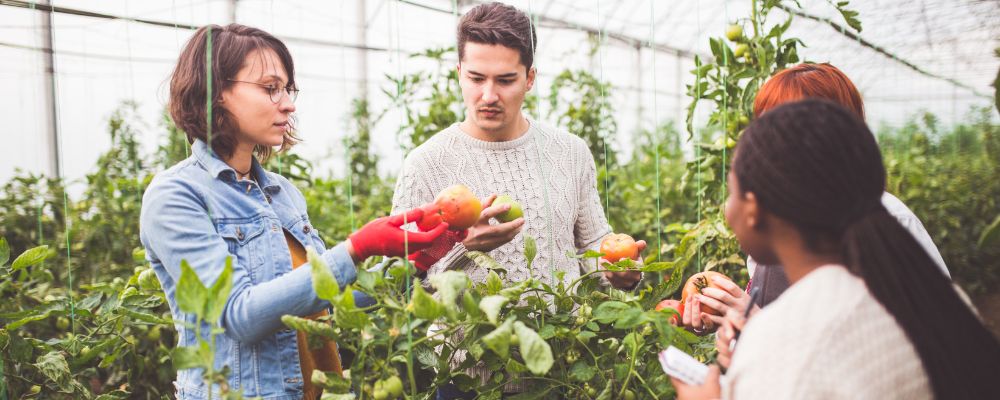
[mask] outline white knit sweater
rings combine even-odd
[[[485,198],[492,194],[507,194],[520,203],[524,211],[525,225],[515,239],[488,253],[507,270],[506,283],[518,283],[533,277],[552,283],[556,272],[564,271],[566,283],[579,277],[581,265],[587,271],[594,269],[593,259],[586,263],[567,257],[567,252],[580,253],[588,249],[598,249],[600,242],[611,230],[605,216],[597,189],[595,162],[585,142],[580,138],[560,129],[528,119],[531,126],[524,135],[514,140],[502,142],[488,142],[476,139],[462,131],[457,123],[438,133],[408,154],[395,187],[392,211],[393,215],[431,202],[441,190],[455,184],[465,184],[478,197]],[[474,282],[484,282],[489,271],[479,267],[465,256],[468,251],[460,244],[456,244],[452,250],[428,271],[428,276],[448,270],[464,270]],[[538,254],[532,265],[533,272],[527,269],[523,251],[525,234],[534,237],[538,245]]]
[[[441,131],[409,153],[405,160],[395,188],[392,213],[396,214],[432,201],[440,191],[454,184],[465,184],[477,197],[485,198],[492,194],[508,194],[523,207],[525,222],[520,233],[513,240],[488,253],[507,270],[505,284],[522,282],[532,277],[554,285],[556,272],[563,272],[567,284],[581,275],[581,271],[592,271],[595,266],[592,259],[585,263],[567,256],[567,252],[579,254],[589,249],[597,250],[602,239],[612,232],[603,211],[597,189],[595,162],[585,142],[580,138],[555,127],[529,119],[530,128],[524,135],[514,140],[502,142],[488,142],[476,139],[462,131],[457,123]],[[464,270],[473,282],[485,282],[489,271],[480,267],[466,257],[467,249],[459,242],[437,263],[428,270],[428,276],[450,270]],[[529,271],[524,255],[525,234],[536,239],[538,252]],[[492,372],[481,364],[465,372],[480,378],[484,385]],[[504,387],[505,392],[524,392],[530,389],[525,381],[516,379]],[[465,353],[459,353],[452,361],[453,368],[465,359]],[[598,275],[604,285],[610,284],[602,274]]]
[[[913,346],[898,323],[870,293],[862,279],[850,274],[844,266],[830,265],[819,268],[808,274],[750,320],[739,340],[731,366],[724,379],[723,398],[743,400],[752,399],[898,399],[916,400],[933,398],[931,387],[922,363]]]

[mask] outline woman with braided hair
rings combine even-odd
[[[804,63],[777,73],[763,85],[755,98],[754,105],[755,118],[782,104],[807,98],[825,99],[841,105],[863,120],[865,116],[864,106],[860,93],[848,77],[836,67],[827,63],[818,64]],[[717,282],[721,289],[706,288],[702,295],[691,297],[682,317],[683,324],[696,333],[701,334],[714,331],[719,326],[722,317],[697,312],[702,303],[725,314],[730,308],[742,313],[750,301],[749,291],[755,286],[760,292],[755,303],[755,311],[773,301],[787,288],[789,283],[780,265],[759,264],[752,256],[747,261],[747,269],[751,279],[745,291],[732,282],[721,280]],[[881,201],[891,215],[897,219],[921,245],[922,250],[927,252],[946,277],[950,274],[940,253],[920,219],[900,200],[888,192],[884,192]],[[724,345],[720,350],[724,360],[727,356]]]
[[[855,398],[870,399],[997,398],[995,385],[1000,377],[1000,342],[988,331],[921,245],[886,209],[880,200],[886,184],[886,174],[875,138],[860,117],[839,105],[822,100],[810,99],[775,107],[750,124],[737,145],[728,179],[729,194],[724,214],[743,250],[763,264],[781,265],[791,284],[785,293],[747,322],[721,387],[718,367],[712,366],[705,384],[696,387],[674,380],[680,399],[724,398],[745,399]],[[743,329],[741,320],[726,319],[721,330]]]

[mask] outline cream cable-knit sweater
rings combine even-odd
[[[904,399],[909,400],[932,399],[933,393],[921,360],[901,327],[882,305],[871,295],[863,281],[839,265],[827,265],[808,274],[750,320],[738,342],[731,365],[724,379],[723,398],[741,400],[764,399]]]
[[[587,263],[568,257],[566,252],[579,253],[589,249],[597,250],[602,239],[612,232],[603,211],[597,189],[595,162],[585,142],[580,138],[560,129],[529,119],[530,128],[523,136],[507,142],[488,142],[476,139],[463,132],[457,123],[443,130],[415,149],[406,158],[395,188],[392,213],[396,214],[432,201],[440,191],[454,184],[465,184],[477,197],[484,198],[492,194],[507,194],[520,203],[524,212],[525,224],[515,239],[488,253],[508,271],[505,284],[522,282],[532,277],[553,285],[556,272],[562,271],[567,284],[581,275],[581,270],[593,271],[593,260]],[[473,282],[484,282],[489,271],[480,267],[466,257],[467,250],[460,242],[428,271],[428,276],[448,270],[465,271]],[[537,239],[538,254],[529,272],[523,253],[525,234]],[[480,364],[465,372],[480,378],[484,385],[492,372]],[[526,392],[530,386],[516,379],[504,387],[504,392]],[[465,359],[463,354],[457,354],[451,364],[455,367]],[[602,284],[608,285],[606,278],[599,273]]]
[[[457,123],[443,130],[415,149],[407,156],[395,188],[392,213],[396,214],[432,201],[440,191],[454,184],[465,184],[477,197],[484,198],[492,194],[507,194],[520,203],[524,212],[525,224],[515,239],[488,253],[507,270],[506,283],[518,283],[533,277],[549,283],[553,282],[555,272],[563,271],[567,283],[579,277],[581,266],[588,271],[594,268],[593,259],[586,263],[567,257],[567,252],[580,253],[588,249],[597,250],[602,239],[611,232],[603,210],[597,189],[595,162],[585,142],[580,138],[560,129],[528,119],[531,127],[523,136],[507,142],[488,142],[476,139],[463,132]],[[464,270],[473,282],[484,282],[488,273],[466,257],[467,250],[459,243],[428,271],[428,276],[448,270]],[[532,265],[533,271],[527,269],[523,252],[525,234],[535,238],[538,246],[538,255]]]

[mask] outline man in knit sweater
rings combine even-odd
[[[430,203],[441,190],[455,184],[464,184],[485,201],[480,221],[463,234],[442,235],[434,248],[411,258],[417,267],[431,275],[450,270],[465,271],[474,282],[484,282],[489,271],[477,265],[465,256],[470,251],[487,252],[507,270],[506,283],[522,282],[533,277],[553,285],[560,272],[567,283],[581,276],[581,268],[591,271],[595,266],[567,256],[567,252],[577,253],[598,249],[603,238],[611,233],[597,190],[595,162],[585,141],[563,130],[527,118],[521,110],[526,95],[534,84],[536,71],[532,66],[536,37],[527,15],[513,7],[497,3],[488,3],[473,8],[463,16],[458,26],[459,78],[466,110],[465,120],[443,130],[412,151],[406,158],[394,192],[393,213]],[[641,278],[639,271],[599,273],[604,284],[623,289],[634,288]],[[498,194],[506,194],[522,205],[524,217],[500,224],[493,218],[509,209],[509,205],[491,205]],[[527,268],[523,252],[526,235],[536,239],[539,250],[531,271]],[[474,393],[463,393],[450,385],[439,390],[438,399],[473,398]],[[504,392],[523,392],[529,389],[524,381],[515,380],[504,387]],[[467,372],[484,380],[491,375],[481,364]],[[639,241],[640,252],[646,243]]]
[[[513,283],[535,278],[552,283],[559,272],[567,282],[581,276],[581,267],[593,269],[593,265],[566,256],[567,251],[578,253],[598,248],[602,239],[611,232],[597,193],[595,163],[585,141],[563,130],[527,118],[521,111],[525,96],[534,84],[536,71],[532,66],[536,37],[527,15],[516,8],[498,3],[489,3],[475,7],[463,16],[458,26],[459,78],[466,110],[465,120],[443,130],[412,151],[406,158],[394,192],[393,213],[430,203],[441,190],[455,184],[464,184],[478,196],[486,198],[479,222],[469,229],[466,236],[452,235],[451,240],[439,245],[436,256],[413,259],[417,266],[431,275],[448,270],[464,270],[474,282],[485,281],[488,271],[475,265],[466,255],[469,250],[487,252],[507,269],[506,281]],[[497,194],[507,194],[522,205],[525,216],[505,224],[491,219],[509,209],[509,205],[491,206]],[[638,271],[601,273],[604,284],[624,289],[634,288],[642,276]],[[537,239],[538,255],[531,271],[527,269],[523,254],[525,235]],[[646,245],[640,240],[640,250]]]

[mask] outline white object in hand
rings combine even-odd
[[[709,368],[686,353],[672,346],[665,350],[659,353],[658,357],[662,368],[665,373],[682,381],[690,385],[702,385],[705,381]]]

